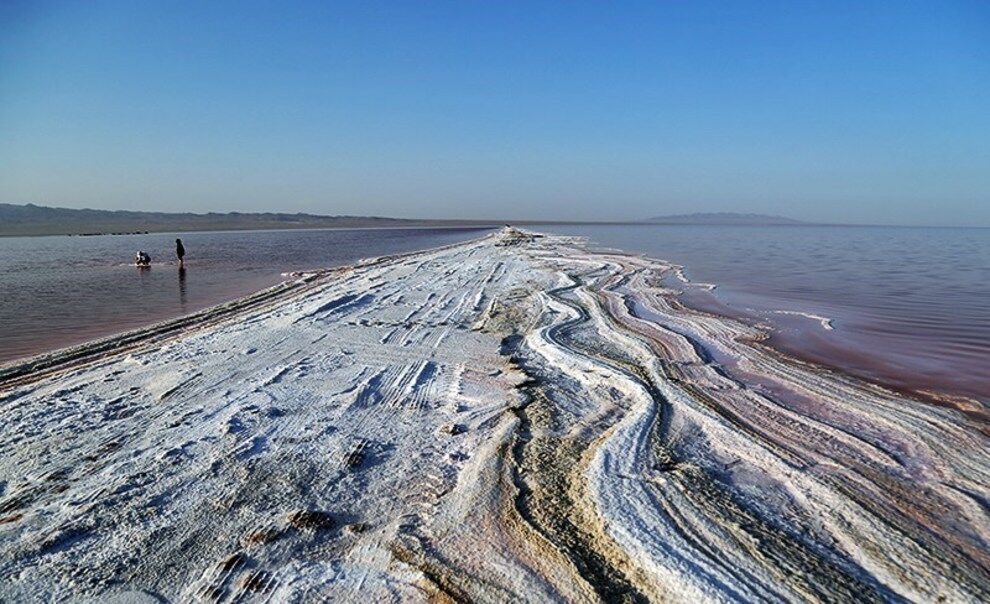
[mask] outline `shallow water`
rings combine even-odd
[[[771,345],[801,358],[818,362],[899,388],[966,396],[990,403],[990,229],[862,227],[789,227],[560,225],[541,230],[589,237],[594,243],[682,263],[691,282],[718,285],[714,292],[703,286],[685,286],[684,301],[689,305],[732,315],[772,327]]]
[[[199,310],[282,282],[284,272],[339,266],[363,258],[418,250],[475,238],[486,231],[477,229],[381,229],[373,230],[328,230],[221,232],[83,237],[42,237],[0,238],[0,362],[76,344]],[[181,236],[187,251],[184,272],[175,265],[174,239]],[[153,259],[152,267],[141,269],[130,264],[137,250],[147,251]]]
[[[806,360],[818,362],[899,388],[970,397],[988,403],[990,393],[990,229],[944,229],[864,227],[787,227],[558,225],[534,229],[589,237],[595,243],[682,263],[693,286],[685,286],[683,300],[690,305],[771,326],[773,346]],[[397,230],[336,230],[181,233],[187,249],[187,270],[179,272],[173,261],[174,234],[85,237],[0,238],[0,362],[79,343],[191,312],[283,281],[282,273],[347,264],[361,258],[416,250],[474,238],[486,231],[479,229],[405,229]],[[151,253],[154,265],[142,270],[128,264],[138,248]],[[700,284],[717,284],[714,292]]]

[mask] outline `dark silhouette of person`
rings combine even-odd
[[[185,250],[180,238],[175,239],[176,247],[176,255],[178,259],[180,267],[184,267],[184,260]]]

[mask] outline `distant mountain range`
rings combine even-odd
[[[164,232],[322,228],[352,228],[498,226],[505,222],[500,220],[450,220],[404,219],[370,216],[334,216],[303,213],[179,213],[58,208],[31,204],[21,205],[0,203],[0,236],[59,235],[89,235]],[[695,213],[691,214],[660,216],[646,219],[647,223],[678,225],[800,225],[813,224],[778,216],[734,213]],[[564,224],[564,221],[511,221],[517,225]],[[566,221],[571,224],[589,224],[581,222]]]
[[[646,222],[661,224],[673,224],[722,225],[807,225],[811,223],[773,215],[745,213],[718,212],[720,213],[698,213],[649,217]]]
[[[493,223],[455,220],[423,220],[357,216],[330,216],[299,213],[175,213],[59,208],[33,205],[0,204],[0,236],[117,234],[142,232],[174,232],[216,230],[245,230],[311,228],[356,228],[434,226],[461,226]]]

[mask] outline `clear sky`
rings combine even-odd
[[[990,226],[990,2],[972,2],[556,2],[191,2],[3,0],[0,4],[0,201],[62,206],[179,211],[297,211],[413,217],[626,219],[696,211],[764,212],[822,221]]]

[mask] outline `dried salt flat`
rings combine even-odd
[[[761,345],[761,332],[728,319],[685,309],[659,281],[680,267],[616,252],[589,252],[579,240],[505,230],[476,241],[305,276],[237,303],[0,370],[0,600],[214,601],[219,602],[456,600],[859,601],[978,601],[990,598],[987,504],[990,467],[983,428],[955,410],[936,407],[783,356]]]

